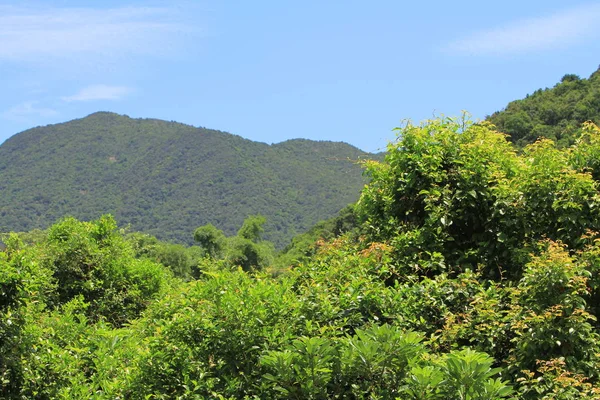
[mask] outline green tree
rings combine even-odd
[[[228,239],[227,252],[225,258],[228,263],[233,266],[240,266],[245,271],[250,271],[264,268],[273,262],[274,246],[269,242],[261,242],[257,243],[241,236],[235,236]]]
[[[438,273],[448,269],[469,266],[474,269],[480,264],[486,267],[488,274],[497,276],[499,267],[508,268],[513,264],[513,240],[519,240],[512,231],[518,228],[513,226],[514,210],[500,210],[504,204],[512,204],[515,193],[513,184],[508,184],[517,174],[519,161],[512,146],[506,140],[504,135],[493,130],[486,124],[474,125],[464,118],[460,120],[447,118],[427,122],[419,126],[409,125],[398,129],[398,142],[389,144],[384,163],[367,162],[367,171],[372,177],[372,181],[363,191],[357,206],[357,210],[367,234],[375,241],[391,241],[397,249],[398,263],[406,265],[418,264],[423,273]],[[508,220],[505,230],[499,220]]]
[[[106,215],[95,221],[81,222],[73,218],[65,218],[48,229],[47,240],[40,244],[45,253],[42,259],[44,265],[52,271],[57,284],[56,292],[53,302],[57,308],[79,296],[87,303],[91,305],[88,309],[88,317],[94,320],[103,318],[115,325],[119,326],[137,317],[146,306],[148,301],[166,289],[170,284],[170,273],[161,265],[146,259],[136,259],[132,248],[129,243],[117,230],[117,226],[112,216]]]
[[[262,234],[264,231],[263,225],[265,224],[266,220],[265,216],[259,215],[251,215],[246,218],[243,223],[241,227],[238,231],[237,236],[251,241],[257,243],[262,240]]]
[[[550,139],[544,139],[528,146],[518,155],[505,136],[486,123],[474,125],[465,120],[443,119],[428,122],[420,126],[409,125],[400,129],[398,142],[389,145],[384,163],[369,162],[367,167],[373,181],[363,191],[357,207],[371,240],[389,241],[395,246],[398,263],[409,265],[417,264],[422,274],[431,274],[465,268],[484,269],[484,276],[496,279],[507,275],[518,278],[531,250],[543,237],[561,241],[574,250],[582,247],[581,237],[586,231],[600,229],[600,221],[595,210],[600,206],[596,181],[582,166],[595,165],[589,161],[596,150],[592,147],[580,147],[579,157],[570,157],[574,150],[561,150]],[[572,166],[572,158],[581,162]]]
[[[226,244],[226,238],[223,232],[210,223],[196,229],[194,233],[194,239],[206,252],[208,256],[214,259],[218,259],[222,257]]]

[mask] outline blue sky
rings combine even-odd
[[[439,114],[454,116],[466,110],[479,119],[540,88],[553,86],[564,74],[574,73],[587,78],[600,64],[600,3],[585,1],[512,1],[493,2],[471,1],[260,1],[0,1],[0,141],[31,127],[67,121],[98,111],[111,111],[135,117],[158,118],[227,131],[254,140],[271,143],[293,138],[344,141],[368,151],[379,151],[395,136],[391,130],[406,118],[417,122]]]

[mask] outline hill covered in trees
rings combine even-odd
[[[0,253],[0,397],[10,399],[392,399],[397,400],[600,399],[600,128],[593,123],[538,130],[542,139],[531,143],[532,136],[509,139],[490,123],[444,118],[398,128],[398,141],[389,144],[384,160],[364,163],[370,179],[357,202],[293,240],[276,261],[270,244],[262,239],[263,217],[254,214],[239,224],[235,235],[208,224],[194,230],[195,247],[163,243],[146,234],[122,232],[110,215],[86,222],[66,217],[46,230],[1,235],[6,247]],[[118,164],[118,155],[103,153],[98,159]],[[578,80],[568,76],[558,87]]]
[[[498,130],[510,135],[510,140],[520,147],[534,142],[540,137],[548,138],[557,142],[559,146],[569,146],[578,137],[582,123],[588,121],[600,124],[600,68],[587,79],[583,79],[573,74],[567,74],[552,88],[540,89],[523,99],[510,102],[504,110],[495,113],[488,117],[488,120],[497,126]]]
[[[336,220],[321,224],[296,242],[300,247],[320,230],[331,234],[288,271],[276,277],[233,260],[224,263],[216,253],[224,235],[209,226],[197,230],[197,240],[205,255],[197,262],[195,279],[185,282],[139,251],[140,237],[122,234],[110,216],[86,223],[67,217],[44,232],[12,234],[5,238],[6,250],[0,253],[0,397],[11,399],[398,399],[403,400],[600,399],[600,165],[600,128],[587,123],[575,145],[559,148],[549,138],[518,149],[489,124],[443,119],[400,128],[398,141],[389,145],[385,160],[366,163],[371,179],[351,211],[347,209]],[[261,217],[251,218],[240,227],[237,237],[259,245]]]
[[[132,230],[145,232],[166,240],[189,244],[193,242],[193,231],[199,226],[210,223],[232,235],[248,215],[262,214],[267,217],[264,236],[281,248],[295,235],[305,231],[319,221],[335,215],[340,209],[356,200],[365,181],[357,159],[372,156],[344,143],[292,140],[272,145],[250,141],[228,133],[153,119],[135,119],[111,113],[99,112],[78,120],[28,130],[13,136],[0,146],[0,232],[29,230],[35,228],[45,228],[67,214],[83,220],[95,219],[110,212],[122,226],[130,225]]]

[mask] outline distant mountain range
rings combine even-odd
[[[295,235],[305,231],[319,221],[334,216],[340,209],[356,200],[365,181],[358,160],[375,157],[345,143],[303,140],[291,140],[272,145],[255,142],[224,132],[153,119],[135,119],[112,113],[98,112],[81,119],[59,124],[35,128],[16,134],[0,146],[0,231],[22,231],[46,227],[65,215],[87,220],[105,213],[113,214],[121,226],[129,225],[131,230],[146,232],[164,240],[191,244],[194,229],[209,222],[230,234],[235,233],[247,215],[261,214],[267,217],[265,237],[281,248]]]

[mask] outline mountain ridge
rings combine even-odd
[[[63,123],[34,128],[16,134],[0,145],[0,188],[3,194],[0,203],[1,231],[44,228],[64,215],[72,215],[81,219],[93,219],[106,212],[114,214],[120,224],[129,224],[132,229],[154,234],[160,238],[190,244],[194,227],[211,223],[232,234],[248,214],[264,214],[268,219],[265,237],[282,247],[296,234],[305,231],[320,220],[333,216],[339,209],[356,200],[365,180],[359,165],[350,161],[372,156],[347,143],[294,139],[274,144],[255,142],[227,132],[149,118],[135,118],[108,112],[96,112],[85,117]]]

